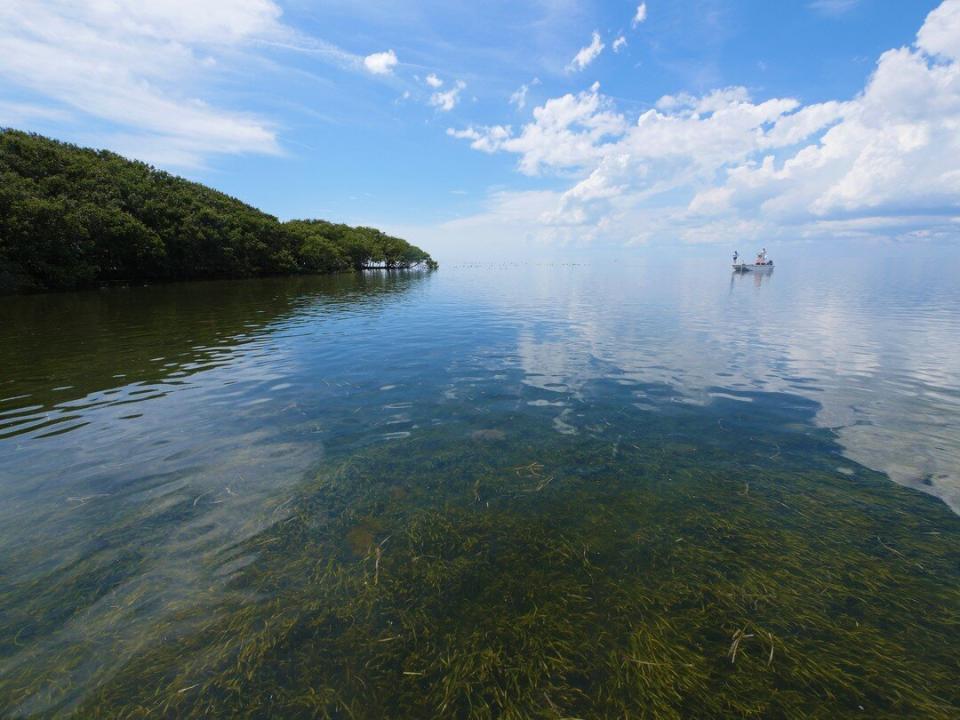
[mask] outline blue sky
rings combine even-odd
[[[308,0],[7,0],[0,9],[0,123],[87,145],[109,148],[209,184],[283,218],[311,217],[382,226],[444,255],[474,257],[550,247],[616,247],[664,243],[728,243],[738,238],[789,241],[843,238],[954,239],[960,221],[960,0],[766,0],[553,1],[476,3]]]

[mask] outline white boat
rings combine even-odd
[[[774,264],[772,260],[769,260],[764,263],[747,263],[743,262],[739,263],[734,263],[732,266],[734,272],[755,272],[772,271]]]

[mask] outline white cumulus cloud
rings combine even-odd
[[[468,128],[468,135],[453,135],[472,140],[472,147],[487,152],[506,151],[520,154],[519,170],[528,175],[540,175],[543,171],[581,168],[592,162],[599,160],[603,152],[602,143],[605,138],[622,134],[627,126],[624,117],[613,111],[612,104],[599,93],[599,84],[595,83],[590,89],[576,95],[570,94],[550,100],[533,111],[534,121],[525,125],[517,135],[503,125]]]
[[[396,54],[393,49],[375,53],[366,56],[363,61],[365,68],[371,73],[377,75],[385,75],[390,74],[398,63],[398,59]]]
[[[502,142],[509,139],[512,133],[510,126],[490,126],[478,129],[471,126],[463,130],[458,130],[451,128],[447,128],[447,134],[453,138],[470,140],[472,148],[481,152],[492,153],[501,149]]]
[[[622,35],[620,35],[613,41],[612,48],[615,53],[619,53],[627,44],[626,38]]]
[[[647,18],[647,7],[645,2],[641,2],[636,9],[632,22],[632,27],[636,28],[640,24],[644,22]]]
[[[510,104],[515,105],[518,110],[522,110],[526,106],[527,96],[529,89],[528,84],[524,84],[511,94],[509,100]]]
[[[540,84],[539,78],[535,78],[528,84],[524,84],[513,93],[511,95],[509,99],[510,104],[514,105],[519,110],[523,110],[526,106],[528,93],[531,86],[535,86]]]
[[[570,71],[581,71],[596,59],[601,53],[605,46],[601,40],[599,32],[594,31],[592,35],[592,39],[590,44],[580,49],[569,64],[567,69]]]
[[[430,98],[430,104],[442,111],[447,112],[451,111],[459,102],[461,93],[466,87],[466,83],[458,79],[453,87],[446,91],[433,93]]]
[[[561,236],[575,228],[580,238],[602,230],[607,239],[635,240],[637,227],[643,227],[645,237],[725,242],[739,233],[809,237],[847,233],[926,237],[955,232],[960,209],[960,0],[947,0],[929,14],[912,45],[883,52],[864,90],[851,98],[808,104],[787,96],[756,100],[745,87],[722,88],[696,95],[682,93],[663,97],[653,107],[628,120],[595,85],[587,92],[550,99],[533,110],[533,118],[517,130],[499,124],[450,133],[468,140],[477,151],[515,153],[521,173],[575,177],[566,190],[555,194],[552,209],[539,211],[538,222]]]
[[[917,37],[917,46],[930,55],[938,55],[955,61],[960,59],[960,3],[947,1],[929,14]]]

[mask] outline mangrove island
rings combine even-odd
[[[371,227],[356,227],[319,220],[282,221],[219,191],[104,150],[94,150],[11,129],[0,129],[0,293],[82,289],[105,285],[290,274],[356,271],[374,267],[387,269],[436,268],[437,264],[425,250]]]

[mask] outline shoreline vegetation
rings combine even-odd
[[[373,269],[436,269],[438,265],[427,252],[405,241],[369,227],[354,227],[315,219],[282,221],[223,193],[107,151],[88,149],[17,130],[0,128],[0,294],[86,289],[106,285],[300,274],[325,274]]]

